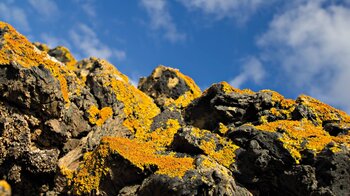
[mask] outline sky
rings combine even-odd
[[[153,69],[160,64],[179,69],[183,73],[193,78],[202,90],[217,82],[226,81],[238,88],[249,88],[254,90],[271,89],[279,92],[286,97],[295,99],[300,94],[310,95],[350,113],[350,0],[296,0],[292,1],[278,0],[111,0],[0,0],[0,20],[8,22],[33,42],[37,41],[48,44],[51,48],[61,45],[68,47],[78,60],[92,56],[106,59],[136,83],[139,77],[150,75]]]

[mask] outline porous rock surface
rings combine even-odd
[[[175,69],[162,66],[157,67],[150,76],[141,79],[137,88],[131,85],[128,78],[107,61],[92,57],[77,62],[66,47],[58,47],[51,49],[44,44],[30,42],[7,23],[0,22],[0,195],[66,195],[248,195],[348,195],[350,191],[350,116],[309,96],[301,95],[295,100],[287,99],[272,90],[253,91],[236,89],[225,82],[214,84],[202,93],[193,80]]]

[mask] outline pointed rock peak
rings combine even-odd
[[[35,42],[32,44],[36,47],[41,51],[49,52],[50,49],[48,45],[43,43],[38,42]]]
[[[32,66],[47,65],[53,67],[55,63],[58,63],[58,61],[55,62],[55,60],[50,58],[46,52],[41,51],[30,42],[27,39],[27,38],[18,32],[10,25],[4,22],[0,22],[0,64],[4,65],[5,64],[10,64],[10,62],[15,62],[20,65],[27,68]]]
[[[175,69],[161,65],[153,71],[151,75],[146,78],[141,78],[139,83],[138,88],[154,99],[156,104],[160,107],[165,107],[173,105],[178,108],[182,108],[187,106],[190,102],[201,95],[200,89],[190,77],[183,74],[177,69]]]
[[[117,68],[106,60],[94,57],[89,57],[91,58],[87,58],[80,61],[75,65],[77,69],[75,71],[77,75],[84,79],[85,78],[86,80],[86,76],[90,74],[99,74],[99,76],[106,77],[113,77],[118,80],[122,81],[126,83],[129,83],[129,78],[125,75],[120,72]]]
[[[66,64],[66,66],[73,68],[77,61],[76,60],[69,50],[69,49],[63,46],[56,46],[58,47],[49,50],[48,53],[51,56],[55,58],[59,61],[65,64]]]

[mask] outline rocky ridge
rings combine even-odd
[[[202,93],[192,79],[173,68],[159,66],[147,78],[141,78],[137,88],[131,85],[128,78],[107,61],[92,57],[77,62],[67,48],[61,46],[51,49],[44,44],[30,42],[7,23],[0,21],[0,195],[66,195],[347,195],[350,191],[350,116],[309,96],[301,95],[295,100],[287,99],[272,90],[253,91],[236,89],[225,82],[214,84]]]

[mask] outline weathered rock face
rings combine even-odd
[[[153,98],[156,104],[161,108],[165,107],[174,106],[178,108],[182,108],[187,106],[192,100],[200,96],[201,92],[199,88],[191,78],[179,72],[179,70],[167,67],[161,65],[156,68],[149,77],[145,78],[141,78],[139,83],[138,88],[146,94]]]
[[[43,44],[30,42],[8,24],[0,22],[0,195],[38,195],[43,194],[60,195],[348,195],[350,191],[350,116],[311,97],[302,94],[295,100],[287,99],[275,92],[266,89],[258,92],[236,89],[224,82],[213,85],[202,93],[192,80],[175,69],[162,66],[157,67],[149,77],[141,79],[137,89],[130,84],[128,78],[107,61],[93,57],[77,62],[65,47],[50,48]]]

